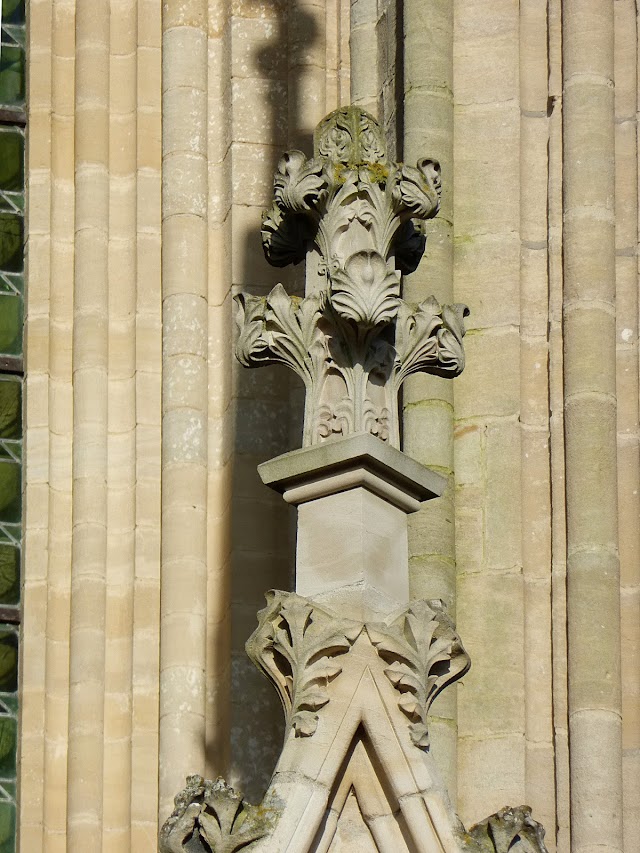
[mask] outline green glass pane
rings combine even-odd
[[[3,24],[20,25],[24,25],[25,21],[25,0],[2,0],[2,18]]]
[[[24,108],[25,98],[25,47],[26,39],[25,16],[25,0],[2,0],[2,18],[0,62],[0,107],[20,110]]]
[[[22,192],[24,188],[24,137],[18,128],[0,128],[0,191]]]
[[[0,692],[7,693],[15,693],[17,689],[18,645],[18,640],[16,632],[10,628],[2,628],[0,631]],[[4,718],[0,715],[0,725]]]
[[[0,460],[0,523],[4,522],[17,524],[20,520],[21,514],[21,469],[19,464],[15,462],[6,460]]]
[[[10,778],[15,777],[16,769],[16,722],[15,718],[4,716],[0,716],[0,778]]]
[[[0,212],[0,270],[11,272],[22,272],[24,261],[23,257],[24,225],[22,216],[13,212]]]
[[[16,36],[20,37],[21,33],[9,34],[8,28],[2,27],[2,43],[0,57],[0,107],[19,109],[23,107],[25,102],[25,52],[23,47],[16,43]]]
[[[14,803],[10,801],[0,801],[0,853],[15,853],[16,808]]]
[[[4,543],[0,543],[0,605],[19,605],[20,591],[20,549],[12,545]]]
[[[16,295],[0,294],[0,354],[13,355],[20,355],[22,350],[22,298]]]
[[[18,377],[0,377],[0,439],[20,439],[22,435],[22,383]]]
[[[7,205],[10,210],[9,202],[5,201],[1,198],[2,192],[22,193],[24,189],[24,137],[19,129],[11,127],[5,128],[0,128],[0,204]]]

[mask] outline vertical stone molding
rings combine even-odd
[[[636,108],[638,93],[637,73],[638,69],[636,15],[635,5],[626,0],[614,5],[615,25],[615,149],[616,163],[615,186],[616,292],[616,355],[618,511],[621,605],[621,640],[623,802],[623,849],[631,850],[640,834],[640,815],[634,805],[640,796],[640,529],[635,520],[640,516],[640,472],[638,322],[637,246],[638,228],[638,146]]]
[[[229,60],[231,45],[231,7],[225,0],[211,0],[208,5],[208,110],[207,133],[208,181],[207,247],[208,253],[208,399],[207,452],[208,475],[207,492],[207,579],[206,698],[206,774],[227,772],[229,758],[229,739],[231,696],[230,662],[231,628],[231,537],[233,448],[232,443],[232,332],[231,261],[229,249],[232,239],[232,93]]]
[[[521,448],[522,562],[524,585],[525,771],[525,798],[545,827],[554,825],[556,812],[555,788],[546,783],[554,775],[552,649],[551,554],[551,502],[549,398],[548,294],[549,288],[548,214],[549,132],[548,100],[549,94],[547,32],[547,9],[533,0],[520,5],[520,188],[520,226],[521,248],[520,277],[520,320]]]
[[[158,705],[159,698],[161,487],[161,387],[162,353],[161,230],[161,181],[162,167],[161,122],[162,83],[161,74],[161,9],[155,0],[137,0],[138,64],[136,80],[137,116],[136,139],[137,172],[136,335],[136,442],[135,459],[136,513],[131,705],[132,723],[131,768],[131,853],[145,847],[156,832],[158,821]]]
[[[107,550],[108,315],[109,280],[108,249],[109,227],[109,166],[110,2],[103,0],[96,3],[78,0],[75,11],[75,233],[73,339],[73,480],[69,674],[67,829],[68,851],[102,848],[104,793],[105,610],[106,598]]]
[[[165,817],[177,782],[191,769],[205,768],[205,688],[207,619],[207,511],[208,334],[207,167],[208,3],[204,0],[163,4],[163,108],[162,281],[163,304],[162,447],[162,537],[160,673],[160,815]]]
[[[565,500],[564,388],[563,367],[563,186],[562,13],[562,0],[552,0],[548,7],[547,32],[548,56],[548,92],[549,127],[547,188],[548,192],[548,232],[549,320],[548,337],[549,359],[550,459],[551,500],[551,558],[552,580],[551,597],[552,621],[554,754],[556,801],[556,846],[559,851],[570,848],[570,788],[568,718],[566,595],[566,560],[567,546]]]
[[[522,525],[522,495],[521,356],[522,350],[520,301],[522,252],[521,229],[521,88],[519,76],[521,21],[519,3],[502,0],[489,5],[482,0],[455,3],[454,62],[455,123],[454,146],[454,225],[455,299],[466,293],[473,303],[471,335],[465,339],[469,365],[455,386],[455,539],[457,566],[456,623],[470,648],[484,649],[482,665],[474,666],[458,695],[458,807],[463,821],[470,823],[510,802],[525,802],[526,747],[525,670],[525,603],[522,558],[523,537],[529,532]],[[487,190],[499,176],[510,186],[498,206],[488,203]]]
[[[594,0],[570,0],[563,4],[564,262],[564,366],[567,509],[567,581],[569,721],[571,788],[571,851],[585,853],[596,848],[613,853],[622,851],[622,813],[620,627],[616,450],[615,251],[614,205],[615,193],[614,92],[614,2]],[[598,182],[592,181],[592,169],[600,163]]]
[[[379,79],[379,62],[377,26],[379,19],[377,0],[351,0],[350,7],[351,98],[351,103],[365,110],[373,115],[378,117]]]
[[[27,499],[24,604],[30,614],[25,622],[24,742],[20,764],[20,845],[29,851],[138,850],[157,834],[158,657],[160,401],[160,121],[160,17],[152,4],[130,0],[94,4],[67,0],[44,0],[31,6],[29,32],[35,111],[28,138],[29,186],[29,300],[26,317],[27,416],[34,428],[26,441],[25,470],[27,496],[40,483],[40,500]],[[39,721],[31,698],[30,673],[37,660],[43,700]],[[46,597],[34,611],[31,596],[44,560],[46,567]],[[41,628],[42,646],[29,621],[35,613]],[[34,555],[33,535],[47,533]],[[48,86],[47,122],[41,115]],[[40,251],[48,246],[46,265]]]
[[[66,760],[62,753],[52,759],[51,741],[45,729],[52,690],[67,696],[68,660],[66,654],[57,654],[59,682],[53,678],[47,664],[55,644],[52,637],[51,601],[58,600],[58,618],[65,609],[55,592],[68,583],[68,560],[55,567],[49,562],[50,553],[56,546],[49,503],[52,464],[49,429],[51,382],[49,331],[54,297],[52,258],[62,248],[52,238],[52,214],[54,191],[52,148],[60,146],[54,130],[54,114],[60,111],[60,99],[54,100],[51,82],[52,57],[61,47],[55,35],[49,0],[30,3],[29,35],[32,41],[28,48],[32,68],[40,68],[42,73],[31,76],[28,109],[28,127],[38,128],[33,137],[28,136],[30,168],[28,178],[30,213],[28,249],[29,298],[26,304],[24,400],[24,445],[31,450],[24,453],[24,505],[36,504],[37,511],[25,513],[23,524],[21,665],[20,676],[20,767],[16,770],[21,792],[16,811],[23,847],[40,852],[43,844],[46,801],[51,816],[51,794],[47,798],[44,789],[45,768],[54,770],[52,774],[60,786],[57,792],[58,804],[66,799]],[[66,719],[57,719],[56,728],[66,732]],[[65,811],[63,807],[56,820],[64,827]],[[73,89],[65,93],[66,102],[73,101]],[[74,224],[67,222],[67,242]],[[72,272],[65,277],[65,284],[73,280]],[[63,615],[61,623],[69,631]],[[70,491],[70,470],[67,481]]]
[[[130,847],[132,815],[132,749],[133,721],[132,706],[135,589],[136,457],[137,268],[137,149],[130,141],[137,139],[137,75],[138,13],[136,0],[112,0],[110,20],[110,100],[109,133],[110,166],[109,299],[109,399],[107,462],[109,471],[107,501],[110,534],[107,540],[104,757],[103,849],[105,853]]]
[[[409,163],[424,150],[431,152],[441,165],[443,182],[441,207],[430,228],[429,244],[422,263],[405,281],[407,298],[417,302],[433,291],[438,301],[454,302],[453,259],[453,206],[454,180],[453,157],[453,95],[454,3],[446,0],[408,0],[402,4],[402,60],[401,157]],[[456,610],[456,583],[453,460],[453,385],[437,377],[421,375],[408,378],[403,395],[403,428],[405,449],[411,456],[447,477],[450,483],[441,501],[425,505],[422,511],[410,519],[411,590],[414,597],[443,599],[455,614]],[[441,757],[440,766],[447,775],[447,784],[455,803],[457,782],[452,770],[457,764],[457,689],[452,689],[438,699],[433,729],[433,754]]]

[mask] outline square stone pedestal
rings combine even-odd
[[[298,507],[296,592],[362,621],[380,619],[409,602],[407,514],[418,510],[422,502],[441,495],[446,484],[445,479],[374,436],[363,433],[288,453],[264,463],[258,469],[263,482],[281,493],[286,501]]]

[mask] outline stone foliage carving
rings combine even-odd
[[[383,135],[374,118],[355,106],[335,111],[318,126],[315,136],[315,157],[308,161],[301,151],[290,151],[281,158],[274,180],[274,204],[264,217],[262,234],[265,253],[272,265],[282,266],[308,259],[306,298],[290,297],[280,284],[266,297],[238,295],[240,333],[236,352],[243,366],[282,362],[302,377],[307,389],[303,445],[315,444],[334,436],[367,431],[399,447],[398,392],[406,376],[419,370],[454,377],[464,368],[463,334],[466,305],[440,306],[433,297],[415,306],[401,299],[401,274],[415,270],[426,247],[421,223],[437,214],[440,201],[440,168],[436,162],[424,157],[415,167],[387,162]]]
[[[532,818],[530,808],[525,806],[514,808],[505,808],[471,828],[464,836],[464,850],[470,853],[548,853],[544,840],[545,832],[543,827]]]
[[[235,853],[269,834],[278,816],[278,811],[263,804],[257,807],[245,802],[241,794],[237,793],[221,779],[215,781],[205,780],[200,776],[195,775],[187,778],[187,784],[184,790],[175,797],[175,809],[163,826],[160,834],[159,853]]]
[[[309,737],[317,731],[319,717],[317,712],[329,702],[327,685],[343,671],[338,657],[348,651],[362,630],[362,624],[339,618],[297,594],[271,590],[267,595],[267,607],[258,614],[259,626],[246,643],[247,653],[254,663],[268,675],[278,690],[287,718],[287,727],[293,727],[296,737]]]
[[[465,674],[470,666],[470,659],[463,647],[454,625],[446,613],[441,601],[413,601],[409,608],[389,624],[367,625],[367,632],[380,657],[389,664],[384,673],[400,694],[399,707],[409,719],[412,740],[415,745],[426,750],[429,745],[427,717],[430,706],[437,695],[442,689]]]

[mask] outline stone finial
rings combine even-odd
[[[305,298],[289,296],[280,284],[265,297],[239,294],[237,357],[245,367],[282,362],[304,379],[306,390],[303,446],[315,445],[333,437],[368,432],[399,448],[398,391],[407,375],[420,371],[453,378],[464,368],[464,317],[469,312],[465,305],[442,306],[431,296],[416,306],[401,299],[401,274],[415,270],[426,247],[421,223],[437,214],[440,201],[440,164],[425,157],[414,167],[388,162],[382,131],[373,117],[358,107],[347,107],[332,112],[316,127],[313,159],[307,160],[301,151],[290,151],[281,158],[274,180],[274,203],[263,219],[262,237],[266,258],[277,267],[307,259]]]

